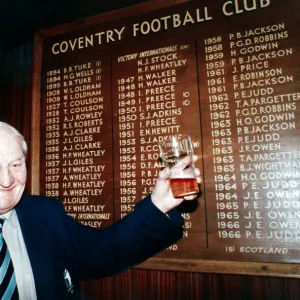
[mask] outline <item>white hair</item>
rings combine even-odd
[[[18,137],[21,141],[22,146],[23,154],[26,156],[28,149],[27,144],[22,134],[16,129],[10,125],[4,122],[0,121],[0,129],[1,127],[11,131]]]

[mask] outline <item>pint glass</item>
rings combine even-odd
[[[193,152],[192,142],[190,136],[178,137],[174,136],[170,138],[165,140],[159,144],[160,154],[161,158],[165,165],[167,165],[171,168],[170,184],[174,198],[181,198],[185,196],[196,194],[200,191],[194,174],[194,164],[192,160]],[[182,159],[187,156],[190,156],[190,165],[183,169],[180,164],[177,164],[178,161]]]

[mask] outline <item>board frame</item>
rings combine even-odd
[[[98,24],[109,22],[122,18],[134,16],[146,13],[182,3],[191,2],[190,0],[151,0],[144,3],[79,20],[40,31],[36,33],[35,38],[33,69],[32,101],[31,144],[31,181],[30,192],[35,195],[40,194],[40,123],[41,115],[40,110],[41,88],[42,60],[42,48],[43,40],[49,37],[81,29]],[[134,268],[141,269],[161,270],[191,272],[230,274],[283,277],[292,278],[300,278],[300,266],[296,263],[280,263],[228,261],[188,259],[151,258]]]

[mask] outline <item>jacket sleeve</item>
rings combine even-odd
[[[183,234],[183,218],[175,209],[171,211],[166,215],[159,210],[151,201],[151,196],[149,196],[137,204],[133,212],[112,225],[100,230],[85,226],[75,221],[70,217],[65,214],[65,224],[67,227],[67,231],[72,243],[74,259],[80,280],[103,277],[112,275],[141,262],[154,255],[180,239]]]

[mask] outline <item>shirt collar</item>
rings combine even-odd
[[[3,219],[9,223],[14,227],[16,227],[17,226],[16,221],[16,214],[15,209],[13,209],[9,211],[2,215],[1,216],[2,220]]]

